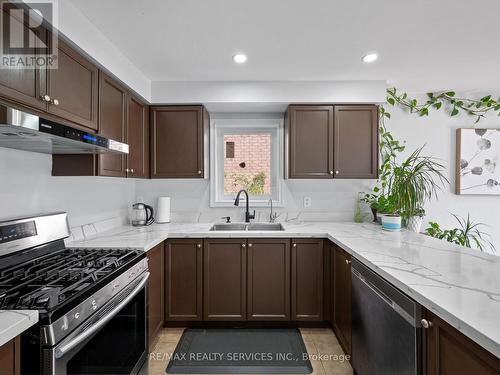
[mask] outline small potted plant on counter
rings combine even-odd
[[[405,160],[400,164],[394,165],[392,175],[390,179],[389,188],[390,194],[394,201],[394,205],[402,217],[405,225],[409,229],[419,233],[425,211],[423,208],[426,202],[430,201],[433,197],[437,198],[437,191],[449,181],[444,175],[445,167],[440,163],[435,158],[421,155],[422,147],[416,150]]]
[[[396,205],[396,201],[394,196],[391,195],[385,199],[385,204],[383,208],[383,212],[379,213],[381,214],[382,229],[389,231],[400,231],[402,226],[402,218],[398,210]]]

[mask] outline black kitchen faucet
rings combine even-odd
[[[237,193],[234,204],[235,206],[239,206],[239,204],[240,196],[242,192],[245,194],[246,198],[246,205],[245,218],[245,222],[248,223],[250,222],[250,219],[255,219],[255,209],[253,213],[254,214],[250,214],[249,209],[249,196],[247,191],[243,189]]]

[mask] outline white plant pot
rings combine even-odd
[[[422,224],[423,222],[423,217],[417,216],[413,216],[406,219],[406,228],[411,231],[418,233],[420,233]]]
[[[391,231],[400,231],[401,229],[401,216],[382,215],[382,227],[384,230]]]

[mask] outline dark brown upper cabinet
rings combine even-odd
[[[378,176],[378,107],[373,105],[345,105],[345,106],[334,106],[334,144],[333,148],[334,152],[334,169],[336,178],[363,178],[376,179]]]
[[[0,96],[5,99],[12,101],[23,106],[31,107],[43,111],[47,109],[47,103],[43,96],[47,94],[46,79],[46,71],[45,66],[31,69],[0,69]],[[27,20],[20,20],[10,14],[10,21],[13,27],[6,28],[4,36],[8,41],[10,30],[22,27],[24,32],[28,30]],[[31,29],[31,32],[34,32],[37,38],[36,43],[46,42],[47,38],[47,33],[45,29],[39,29],[35,30]],[[15,4],[4,3],[2,8],[5,12],[7,6],[15,7]]]
[[[148,292],[149,300],[149,315],[148,319],[149,325],[149,342],[151,347],[158,333],[163,326],[164,318],[164,266],[164,244],[162,243],[147,252],[148,264],[150,275]]]
[[[377,178],[378,154],[378,106],[370,105],[290,105],[286,114],[287,134],[286,150],[287,178],[307,179],[312,178],[318,179],[343,178]]]
[[[334,122],[333,118],[334,112],[332,106],[305,106],[293,105],[289,107],[287,115],[289,127],[289,146],[288,154],[289,160],[289,178],[332,178],[333,164],[333,138]]]
[[[205,137],[208,137],[208,130],[209,118],[208,113],[203,106],[156,106],[151,108],[151,178],[204,178],[206,173],[205,163],[207,159],[205,155],[209,149],[205,145]]]
[[[334,259],[333,263],[334,267],[333,272],[333,295],[334,299],[333,308],[333,328],[345,353],[350,354],[351,350],[352,323],[351,302],[351,256],[341,248],[333,245],[332,249],[334,253],[332,255]]]
[[[246,286],[247,255],[246,240],[240,239],[209,239],[204,241],[203,263],[204,291],[203,297],[204,319],[209,320],[241,321],[247,319],[246,296],[247,284]]]
[[[324,258],[323,253],[323,240],[311,239],[293,239],[292,244],[291,279],[291,319],[298,321],[323,321],[323,262]]]
[[[495,356],[468,338],[456,329],[427,310],[427,319],[431,324],[430,328],[423,330],[426,345],[424,345],[425,366],[427,375],[458,375],[462,374],[487,375],[496,375],[500,374],[500,359]]]
[[[129,146],[129,153],[127,157],[127,176],[135,178],[149,178],[149,114],[148,105],[136,97],[129,93],[127,96],[127,142]]]
[[[47,69],[47,94],[50,98],[47,109],[49,113],[94,130],[98,130],[98,118],[97,114],[98,100],[98,68],[63,41],[59,39],[58,46],[58,69]]]
[[[116,141],[126,143],[127,139],[127,89],[112,78],[101,72],[99,76],[99,134]],[[127,177],[127,156],[123,155],[103,154],[99,156],[99,175],[103,176],[122,177]]]
[[[290,320],[290,239],[248,239],[248,266],[247,289],[248,293],[247,300],[248,320]]]
[[[202,310],[202,240],[196,239],[171,239],[166,242],[165,253],[165,272],[166,276],[165,301],[165,317],[166,321],[197,321],[203,319]]]

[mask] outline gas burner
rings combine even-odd
[[[126,265],[138,255],[138,251],[128,250],[119,250],[67,249],[63,248],[59,250],[4,269],[0,274],[0,309],[33,309],[50,311],[67,301],[75,297]]]

